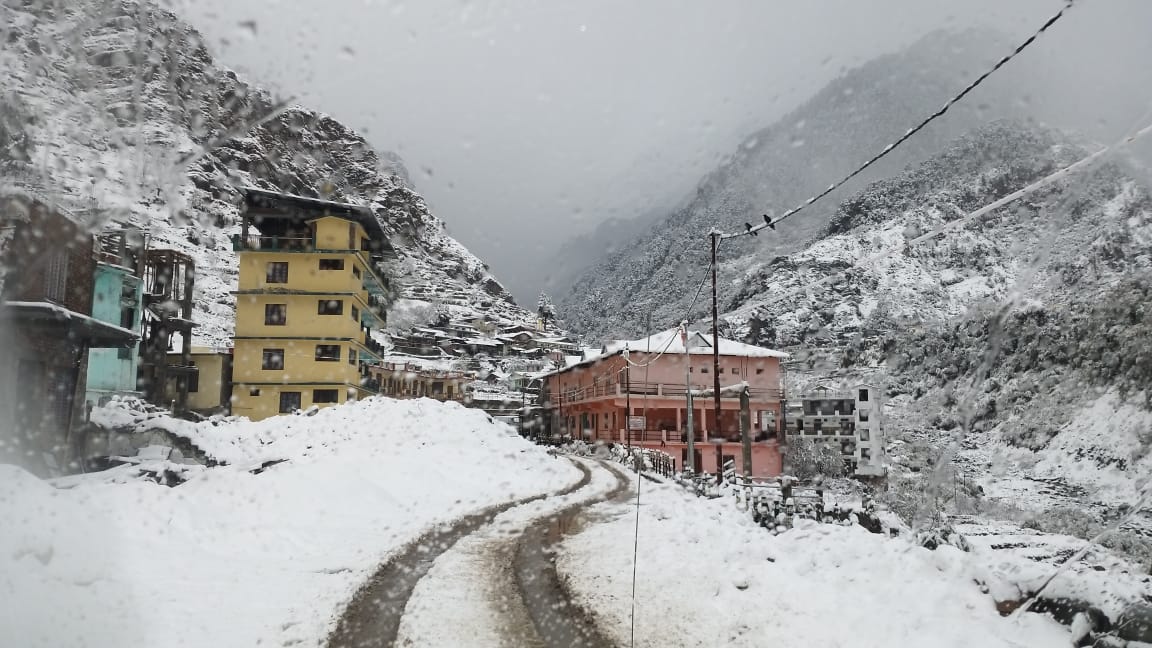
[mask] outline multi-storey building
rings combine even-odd
[[[145,252],[142,334],[140,348],[139,385],[148,400],[161,406],[169,408],[176,414],[185,414],[188,409],[188,388],[198,377],[190,355],[192,330],[197,325],[193,320],[193,299],[196,273],[194,260],[187,254],[171,249],[150,249]]]
[[[786,429],[789,436],[807,439],[838,448],[849,473],[864,476],[881,476],[885,474],[883,457],[884,449],[884,437],[881,414],[881,392],[872,385],[861,384],[847,391],[836,391],[821,387],[787,403]]]
[[[234,242],[240,258],[233,360],[232,413],[257,420],[315,405],[326,406],[374,395],[368,365],[380,362],[381,347],[372,337],[385,323],[384,305],[390,290],[377,265],[392,248],[379,221],[370,208],[254,189],[246,189],[241,235]]]
[[[105,231],[96,237],[97,248],[93,292],[92,315],[95,319],[132,331],[138,335],[141,330],[143,303],[143,282],[146,240],[143,232],[135,228],[115,227]],[[93,348],[88,351],[87,387],[86,400],[100,405],[114,395],[140,395],[137,384],[138,378],[139,349],[135,346],[116,348]]]
[[[640,340],[612,343],[599,353],[544,376],[542,400],[548,418],[546,425],[551,434],[566,437],[629,443],[668,452],[677,460],[677,470],[688,463],[688,420],[687,389],[699,394],[692,403],[693,464],[698,471],[717,472],[729,460],[742,472],[739,396],[722,388],[746,384],[749,390],[753,444],[751,474],[756,477],[778,476],[783,465],[779,445],[782,394],[780,364],[786,353],[719,338],[719,365],[722,391],[720,417],[717,421],[713,398],[702,394],[715,384],[712,338],[693,331],[684,336],[676,328]]]
[[[94,239],[77,217],[27,194],[0,195],[0,348],[6,353],[0,367],[0,436],[11,441],[0,448],[0,461],[13,461],[43,475],[78,471],[84,459],[87,363],[89,349],[132,349],[137,339],[135,332],[91,316],[97,251]]]

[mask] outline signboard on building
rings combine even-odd
[[[634,431],[642,431],[646,429],[646,418],[643,416],[630,416],[628,419],[628,429]]]

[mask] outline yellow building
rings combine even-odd
[[[209,347],[191,346],[189,355],[191,366],[195,369],[188,373],[188,386],[187,409],[205,415],[228,413],[232,392],[232,355],[230,350]],[[168,400],[176,399],[175,380],[170,380],[166,394]],[[182,363],[183,353],[169,353],[169,364],[176,365]]]
[[[233,358],[232,414],[257,420],[317,405],[321,407],[358,399],[376,393],[374,381],[366,380],[369,365],[380,362],[380,348],[369,333],[384,326],[387,286],[375,266],[391,247],[379,222],[369,208],[246,188],[242,233],[235,243],[240,256]]]

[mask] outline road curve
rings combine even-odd
[[[404,611],[417,584],[426,574],[435,560],[462,538],[491,522],[504,511],[545,498],[566,495],[587,486],[592,480],[592,472],[579,462],[573,462],[582,472],[581,479],[561,491],[534,496],[487,508],[459,520],[446,527],[437,527],[408,544],[401,552],[383,564],[356,593],[327,639],[327,648],[382,648],[395,645],[400,624]]]

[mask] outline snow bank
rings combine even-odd
[[[58,489],[12,466],[0,466],[0,599],[0,635],[5,645],[38,646],[186,645],[191,646],[316,645],[326,634],[342,604],[382,559],[435,524],[493,504],[556,489],[580,479],[578,469],[519,439],[509,427],[492,422],[483,412],[426,400],[395,401],[379,398],[302,415],[276,417],[262,422],[230,421],[192,425],[166,421],[194,436],[199,444],[236,464],[203,470],[182,486],[169,488],[146,482],[111,483],[99,478],[69,480],[70,489]],[[286,460],[255,475],[240,466],[277,459]]]
[[[636,646],[749,646],[790,645],[876,647],[927,646],[1066,646],[1069,632],[1047,617],[1027,614],[1017,621],[1000,617],[990,596],[982,593],[975,580],[984,576],[971,556],[950,547],[930,551],[851,527],[802,522],[796,529],[774,537],[752,524],[746,512],[739,511],[728,501],[698,499],[673,486],[644,483],[640,516],[636,601]],[[622,644],[628,644],[634,508],[602,504],[596,509],[607,519],[562,542],[557,566],[582,605],[600,615],[601,624]]]

